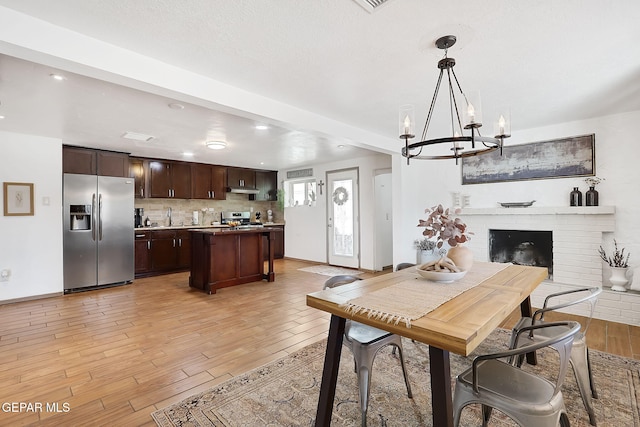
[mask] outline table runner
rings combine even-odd
[[[425,315],[451,299],[476,286],[508,267],[511,263],[475,263],[471,269],[463,278],[451,283],[439,283],[422,278],[414,268],[402,270],[407,273],[405,279],[387,287],[350,300],[340,306],[350,314],[365,313],[368,317],[396,324],[403,322],[410,328],[411,322]]]

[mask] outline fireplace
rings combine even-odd
[[[489,260],[495,262],[509,262],[520,265],[547,267],[549,273],[549,278],[553,279],[553,240],[552,231],[541,231],[511,230],[489,229]]]

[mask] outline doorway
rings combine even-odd
[[[328,201],[327,224],[328,262],[331,265],[353,268],[359,268],[359,201],[358,168],[327,172]]]

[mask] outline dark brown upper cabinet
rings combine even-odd
[[[149,197],[156,198],[176,198],[187,199],[191,198],[191,167],[189,163],[158,160],[150,160],[148,163],[149,179]]]
[[[63,173],[123,177],[129,177],[129,154],[125,153],[99,150],[68,146],[63,146]]]
[[[192,166],[192,199],[199,199],[226,200],[227,173],[227,168],[222,166],[194,163]]]

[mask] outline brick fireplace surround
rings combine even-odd
[[[489,261],[488,237],[490,229],[517,230],[552,231],[553,237],[553,280],[544,281],[532,295],[532,303],[534,307],[541,307],[545,296],[552,293],[587,286],[603,286],[604,290],[597,305],[594,317],[605,320],[636,325],[640,325],[640,295],[634,292],[616,292],[610,290],[608,267],[599,257],[598,249],[603,243],[603,237],[615,231],[615,206],[599,206],[597,207],[539,207],[517,208],[466,208],[458,215],[474,234],[467,244],[478,261]],[[566,311],[585,316],[587,306],[584,304]]]

